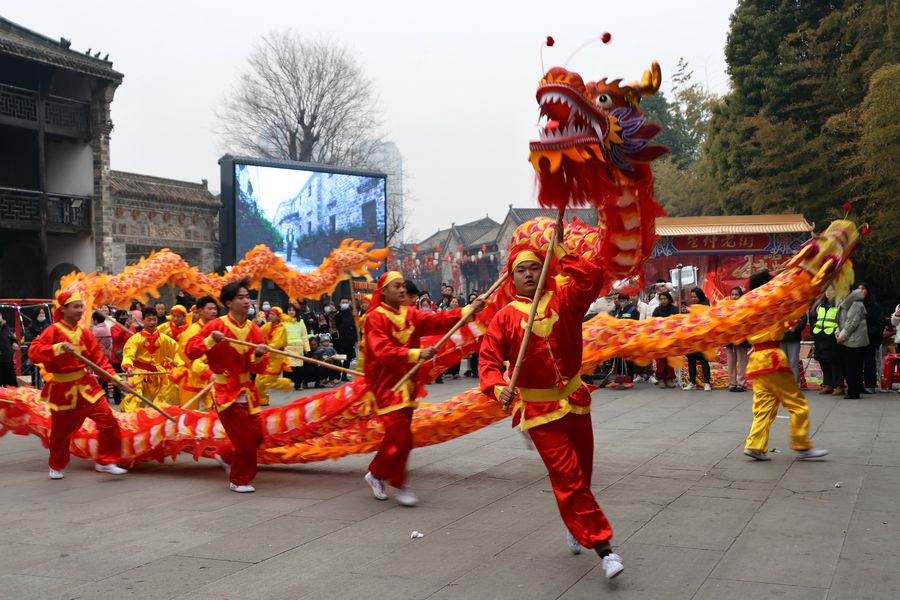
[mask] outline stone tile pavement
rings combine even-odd
[[[772,462],[754,463],[740,454],[750,421],[751,394],[665,390],[639,383],[634,391],[595,391],[593,417],[596,439],[594,489],[616,532],[615,539],[627,570],[608,583],[594,554],[570,555],[542,462],[507,421],[445,444],[414,450],[410,478],[422,501],[415,509],[374,500],[362,479],[370,456],[356,456],[328,463],[260,468],[255,495],[229,493],[223,471],[210,460],[142,464],[122,479],[96,474],[89,463],[75,459],[61,482],[47,479],[46,452],[34,438],[5,436],[0,443],[0,598],[97,599],[413,599],[732,599],[831,600],[900,599],[900,395],[883,394],[854,401],[810,395],[814,442],[833,451],[826,461],[797,462],[787,445],[786,418],[777,419],[771,436]],[[472,379],[430,386],[431,400],[440,401],[472,385]],[[425,534],[410,540],[413,529]]]

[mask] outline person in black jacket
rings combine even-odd
[[[621,387],[625,389],[631,389],[633,386],[635,367],[634,363],[621,358],[617,357],[613,359],[613,368],[612,375],[616,377],[606,387],[612,389],[617,389]],[[626,319],[639,320],[640,316],[639,311],[637,306],[633,304],[629,295],[622,293],[618,293],[616,300],[616,307],[609,315],[619,319]]]
[[[867,394],[872,394],[876,393],[878,373],[877,361],[877,354],[882,344],[885,321],[884,313],[876,301],[873,291],[867,283],[861,282],[859,286],[867,291],[863,303],[866,309],[866,325],[869,342],[864,351],[863,362],[864,385],[862,393]]]
[[[346,359],[340,365],[349,370],[351,361],[356,357],[355,347],[357,342],[356,316],[353,310],[350,296],[341,296],[334,319],[338,335],[334,343],[337,353],[346,355]],[[340,377],[341,381],[347,381],[347,374],[342,372]]]
[[[704,386],[704,391],[711,391],[711,371],[709,362],[702,352],[697,352],[686,355],[688,364],[689,382],[684,386],[683,390],[692,390],[696,389],[697,365],[699,363],[705,381]],[[690,290],[691,305],[699,305],[710,306],[710,302],[701,288],[697,287]],[[687,307],[683,307],[683,312],[688,312]]]
[[[656,359],[656,371],[657,385],[662,388],[675,387],[675,375],[673,367],[669,365],[666,358]],[[674,315],[679,312],[669,291],[657,294],[658,300],[658,304],[651,314],[652,318],[669,317]]]
[[[0,315],[0,386],[7,386],[18,387],[18,382],[16,377],[14,361],[15,354],[19,352],[19,346],[16,339],[7,322]]]

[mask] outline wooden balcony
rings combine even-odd
[[[44,223],[47,232],[81,234],[90,233],[92,228],[91,213],[92,197],[85,196],[43,193],[39,191],[0,187],[0,229],[34,230],[39,231]]]

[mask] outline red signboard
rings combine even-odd
[[[769,234],[736,234],[732,235],[720,235],[674,236],[671,243],[679,254],[743,254],[762,251],[769,245],[770,239]]]

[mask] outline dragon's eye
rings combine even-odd
[[[612,107],[613,103],[613,99],[607,94],[601,94],[596,98],[595,102],[600,108],[604,109],[608,109]]]

